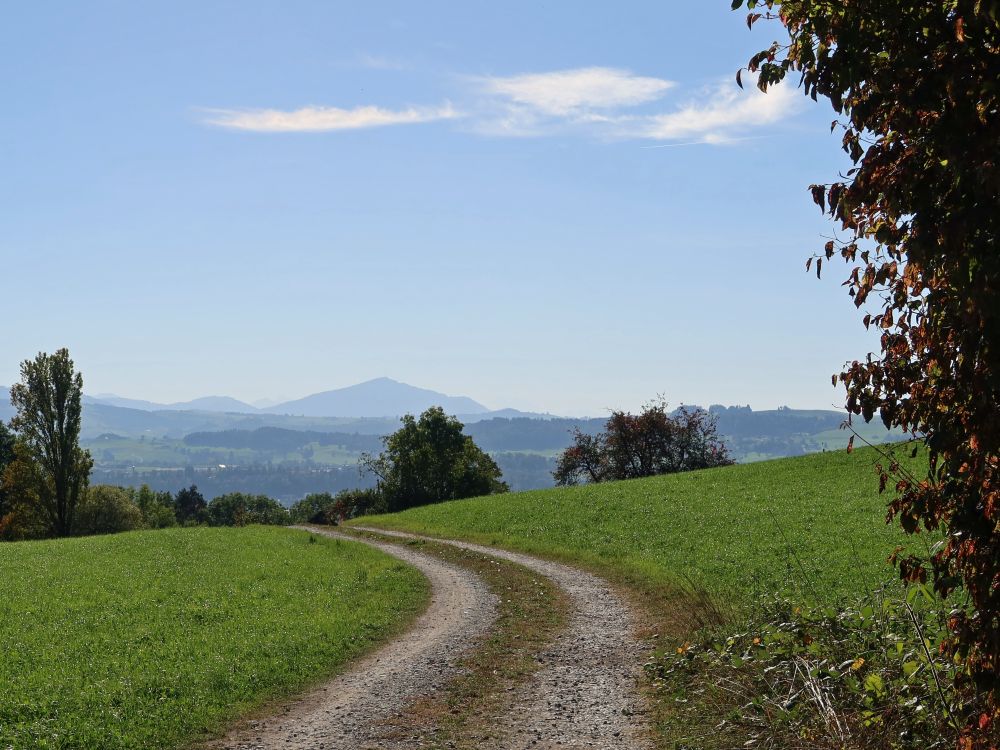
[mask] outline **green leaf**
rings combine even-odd
[[[864,682],[865,691],[880,695],[884,693],[884,682],[881,676],[876,673],[871,673],[866,678]]]

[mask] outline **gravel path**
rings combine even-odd
[[[274,717],[244,723],[223,739],[208,746],[230,750],[318,750],[378,748],[410,748],[423,746],[421,737],[393,737],[387,722],[400,715],[411,701],[434,693],[456,673],[455,663],[495,621],[496,600],[483,581],[469,571],[401,546],[378,542],[325,530],[309,529],[314,533],[369,544],[420,569],[433,586],[430,606],[406,633],[372,654],[351,665],[349,670],[303,697],[280,707]]]
[[[539,656],[540,668],[515,702],[514,707],[491,733],[496,739],[486,740],[481,747],[503,750],[554,748],[646,749],[652,747],[643,702],[637,689],[645,650],[634,635],[634,622],[629,608],[604,580],[572,567],[505,550],[463,542],[427,538],[434,541],[512,561],[554,580],[569,595],[572,610],[568,629]],[[372,528],[353,528],[394,537],[421,538],[414,535]]]

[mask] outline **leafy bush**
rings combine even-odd
[[[37,505],[26,498],[12,493],[7,499],[4,512],[0,517],[0,541],[15,541],[45,538],[49,533],[49,526],[41,510]]]
[[[383,512],[385,503],[375,489],[340,490],[335,496],[327,492],[310,494],[297,502],[288,510],[292,523],[307,523],[335,525],[341,521],[370,513]]]
[[[169,492],[157,492],[151,489],[148,485],[144,484],[139,489],[129,488],[132,500],[137,506],[142,514],[144,523],[147,528],[155,529],[171,527],[178,525],[174,509],[173,498]]]
[[[142,513],[138,507],[132,500],[131,493],[125,488],[108,485],[96,485],[87,489],[76,511],[74,525],[74,534],[81,535],[103,534],[142,529],[144,525]]]
[[[692,727],[703,721],[694,715],[712,716],[712,726],[700,728],[722,747],[923,750],[955,746],[963,720],[974,712],[974,706],[960,706],[952,684],[959,666],[939,649],[947,636],[947,616],[925,587],[913,587],[904,598],[883,592],[857,607],[802,608],[782,599],[766,606],[759,617],[735,634],[704,630],[691,641],[663,654],[645,666],[662,696],[671,696]]]
[[[289,509],[289,518],[294,523],[303,523],[326,524],[333,523],[333,519],[329,512],[336,501],[333,495],[328,492],[321,493],[311,493],[295,503]]]
[[[283,525],[289,523],[289,512],[275,500],[264,495],[250,495],[242,493],[230,493],[214,498],[207,506],[209,523],[214,526],[242,526],[250,524]]]
[[[365,515],[384,512],[386,505],[386,501],[375,488],[344,490],[337,493],[332,511],[337,522]]]
[[[603,431],[595,435],[575,430],[573,443],[559,458],[553,476],[558,485],[574,485],[580,482],[598,482],[639,478],[728,465],[733,463],[727,448],[717,433],[717,417],[699,408],[681,408],[672,414],[667,411],[667,405],[663,400],[646,405],[638,415],[617,411],[612,413]]]

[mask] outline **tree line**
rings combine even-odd
[[[79,445],[83,381],[66,348],[52,354],[42,353],[20,365],[21,381],[10,389],[11,401],[16,411],[9,427],[0,421],[0,539],[14,540],[104,533],[181,525],[241,525],[249,523],[288,524],[289,513],[278,501],[263,495],[229,493],[207,502],[194,484],[173,494],[153,491],[147,484],[139,488],[88,484],[93,462],[90,453]]]
[[[381,439],[382,452],[363,454],[362,468],[375,478],[375,488],[345,490],[336,495],[314,492],[287,510],[277,501],[265,495],[237,492],[227,493],[207,502],[194,484],[173,494],[144,486],[135,488],[106,485],[88,486],[94,459],[80,444],[83,380],[65,348],[53,354],[42,353],[21,363],[21,382],[11,387],[11,401],[16,411],[9,428],[0,421],[0,538],[9,540],[66,536],[185,525],[285,524],[291,522],[335,522],[364,513],[394,511],[417,505],[508,491],[496,462],[462,432],[463,424],[436,406],[417,417],[406,415],[400,430]]]
[[[142,472],[134,469],[95,467],[91,474],[91,482],[98,483],[132,486],[147,484],[155,490],[174,492],[181,487],[196,484],[207,498],[237,492],[249,494],[266,494],[287,505],[311,492],[336,491],[374,485],[372,477],[361,477],[356,466],[279,466],[264,464],[241,464],[236,466],[216,467],[203,471],[191,466]]]
[[[0,422],[0,539],[44,538],[196,524],[237,526],[246,524],[335,523],[364,514],[400,511],[416,506],[510,491],[497,462],[463,431],[465,425],[439,407],[430,407],[418,417],[406,414],[398,431],[378,439],[382,451],[362,454],[360,465],[363,475],[374,478],[374,486],[308,494],[288,509],[270,496],[248,492],[228,492],[207,502],[195,484],[175,492],[158,491],[145,484],[139,488],[88,484],[94,460],[79,444],[83,382],[65,348],[51,355],[43,353],[21,364],[21,381],[10,389],[16,412],[9,429]],[[725,465],[733,462],[716,431],[716,417],[700,409],[679,409],[671,414],[662,400],[647,406],[637,415],[614,411],[600,433],[575,431],[573,443],[559,458],[554,476],[559,484],[625,479]]]

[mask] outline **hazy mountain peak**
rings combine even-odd
[[[265,397],[252,401],[251,405],[258,409],[263,409],[277,405],[286,400],[287,399],[277,399]]]
[[[488,412],[488,408],[470,398],[462,396],[452,396],[427,389],[420,388],[383,376],[350,386],[314,394],[268,408],[266,412],[317,417],[395,417],[406,413],[417,414],[432,406],[441,406],[450,414],[476,414]]]
[[[194,399],[190,401],[174,403],[164,407],[171,410],[191,410],[237,412],[249,413],[257,411],[256,407],[228,396],[209,396]]]
[[[115,407],[146,412],[199,412],[290,415],[309,417],[376,418],[395,418],[407,413],[417,415],[432,406],[441,406],[449,414],[461,415],[464,421],[474,421],[490,411],[486,406],[466,396],[453,396],[428,389],[416,387],[388,377],[382,376],[354,385],[310,395],[303,398],[276,404],[272,402],[267,406],[249,404],[228,396],[206,396],[182,402],[162,403],[123,397],[109,393],[94,395],[84,394],[84,404],[96,407]],[[7,403],[7,388],[0,388],[0,418],[9,418],[13,412]],[[509,409],[509,416],[522,414]]]
[[[108,393],[104,393],[93,396],[84,395],[84,403],[94,403],[146,411],[203,411],[253,413],[257,411],[256,407],[228,396],[214,396],[200,397],[189,401],[170,403],[159,403],[141,399],[132,399]]]

